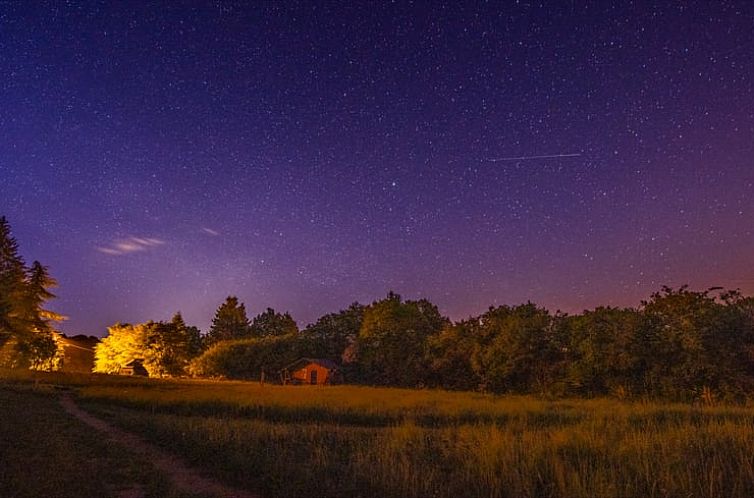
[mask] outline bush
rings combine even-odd
[[[314,355],[315,349],[312,340],[297,334],[225,341],[217,343],[192,362],[188,370],[192,375],[207,377],[223,377],[235,379],[259,379],[262,372],[265,372],[266,378],[271,380],[276,379],[279,371],[299,358]]]

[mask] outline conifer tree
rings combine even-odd
[[[26,269],[22,258],[18,253],[18,246],[16,241],[12,236],[9,223],[5,217],[0,217],[0,346],[13,337],[18,337],[28,330],[28,325],[24,321],[24,314],[21,309],[25,291]]]
[[[35,328],[39,331],[53,331],[50,322],[65,320],[64,316],[44,308],[45,302],[57,297],[49,290],[58,286],[57,281],[49,275],[49,269],[37,261],[34,261],[28,273],[28,277],[26,293],[27,295],[27,304],[30,309],[30,320]]]
[[[44,308],[45,302],[55,297],[49,289],[57,285],[54,279],[50,276],[46,267],[35,261],[31,268],[27,269],[18,251],[18,244],[11,234],[10,225],[5,217],[0,217],[0,362],[6,366],[27,367],[38,369],[52,369],[59,364],[61,357],[54,330],[50,322],[62,320],[63,317]]]
[[[237,297],[233,296],[229,296],[219,307],[213,319],[209,332],[206,337],[205,340],[207,346],[211,345],[220,341],[227,340],[237,339],[250,336],[250,324],[246,312],[244,304],[239,302]]]

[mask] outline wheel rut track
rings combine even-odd
[[[230,487],[203,475],[197,470],[189,466],[181,459],[159,448],[153,444],[134,434],[118,428],[103,420],[90,414],[79,407],[70,394],[63,394],[60,398],[60,404],[67,413],[89,426],[107,435],[111,440],[148,459],[160,472],[166,476],[177,490],[190,494],[201,494],[214,496],[220,498],[261,498],[261,496],[247,491]]]

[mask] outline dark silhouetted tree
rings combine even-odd
[[[45,303],[55,296],[48,290],[57,284],[49,274],[46,267],[35,261],[28,271],[19,253],[17,242],[12,236],[9,224],[5,217],[0,217],[0,363],[6,366],[50,370],[59,367],[62,354],[57,342],[56,333],[51,322],[63,319],[62,316],[45,309]]]
[[[194,327],[188,327],[183,319],[182,315],[178,311],[169,322],[150,323],[147,329],[147,335],[143,357],[145,361],[144,365],[152,376],[159,376],[166,377],[183,375],[188,364],[195,355],[192,350],[194,346]]]
[[[254,317],[250,327],[250,336],[255,337],[285,336],[298,333],[298,327],[295,321],[289,313],[280,313],[271,308],[267,308],[267,310]]]
[[[313,324],[308,325],[303,333],[314,341],[317,356],[331,359],[339,362],[343,360],[343,354],[347,347],[354,343],[361,327],[365,307],[358,303],[353,303],[348,308],[337,313],[333,313],[322,316]]]
[[[661,292],[652,294],[649,300],[642,303],[641,313],[643,318],[638,334],[645,392],[664,397],[683,398],[698,397],[700,392],[706,388],[715,392],[733,394],[737,390],[753,384],[748,374],[751,368],[742,352],[751,346],[754,333],[746,315],[746,301],[737,297],[735,293],[725,293],[717,297],[710,291],[699,292],[691,291],[685,287],[675,290],[664,286]]]
[[[28,321],[32,324],[33,328],[39,331],[50,332],[54,331],[51,322],[61,321],[65,319],[64,316],[45,308],[45,303],[50,300],[56,297],[50,290],[58,286],[57,281],[49,275],[48,268],[37,261],[34,261],[28,273],[28,281],[26,291],[26,296],[25,305],[28,309],[29,317]]]
[[[30,329],[29,325],[25,320],[25,313],[22,307],[25,299],[26,289],[26,272],[24,262],[18,251],[18,244],[12,235],[9,223],[5,217],[0,217],[0,346],[12,338],[20,339]]]
[[[503,306],[492,308],[479,318],[479,346],[472,357],[472,367],[479,377],[483,389],[495,392],[545,392],[552,388],[558,377],[558,369],[562,367],[563,347],[559,342],[549,311],[530,303],[513,307]]]
[[[442,316],[436,306],[424,299],[416,301],[402,301],[400,296],[391,292],[385,299],[373,303],[365,309],[362,324],[358,338],[358,365],[362,380],[373,384],[403,386],[416,386],[425,384],[429,373],[426,352],[428,338],[434,334],[438,334],[449,321]]]
[[[214,317],[209,331],[205,339],[206,347],[220,341],[238,339],[250,336],[250,324],[246,312],[244,304],[239,302],[236,296],[229,296],[219,307]]]
[[[432,374],[428,382],[431,386],[449,389],[474,390],[480,388],[481,380],[472,365],[472,358],[477,354],[480,347],[479,318],[471,318],[455,324],[448,324],[439,334],[428,337],[427,361]]]
[[[626,395],[637,388],[641,381],[638,369],[637,332],[641,316],[636,310],[601,307],[591,311],[586,311],[580,315],[570,316],[564,319],[562,324],[565,329],[568,343],[568,355],[567,382],[571,392],[591,396],[619,392]]]

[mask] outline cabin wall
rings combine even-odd
[[[304,384],[311,384],[311,372],[316,370],[316,384],[320,385],[322,384],[326,384],[329,380],[330,371],[326,368],[316,363],[311,363],[301,368],[296,370],[291,373],[292,378],[297,380]]]

